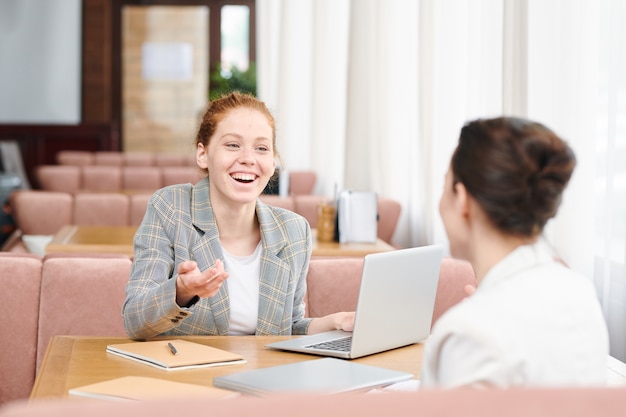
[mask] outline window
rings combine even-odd
[[[221,34],[220,51],[220,61],[218,66],[213,66],[210,81],[210,97],[218,96],[228,91],[237,90],[251,93],[256,95],[256,67],[250,58],[250,7],[243,5],[226,5],[221,8],[220,30]]]
[[[188,151],[188,145],[190,132],[195,131],[197,118],[211,95],[235,88],[256,94],[255,0],[150,0],[113,0],[111,5],[113,41],[112,45],[111,110],[113,120],[119,122],[120,142],[123,151]],[[124,42],[129,43],[134,41],[124,35],[128,21],[124,16],[131,9],[136,15],[141,9],[147,17],[154,14],[162,22],[150,23],[151,17],[146,18],[145,23],[133,28],[133,33],[147,40],[147,45],[139,44],[130,56],[124,48]],[[133,60],[142,64],[143,57],[150,58],[149,67],[135,67],[139,74],[132,83],[130,78],[126,79],[126,72]],[[179,93],[197,91],[202,95],[190,100]],[[151,81],[140,76],[148,74],[155,81],[148,91],[142,89]],[[172,65],[173,54],[185,59]],[[171,19],[167,17],[168,12],[175,15]],[[164,107],[170,107],[165,115]],[[194,86],[186,85],[193,80]],[[170,29],[180,24],[179,29]]]

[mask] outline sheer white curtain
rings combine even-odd
[[[619,0],[612,0],[601,9],[598,45],[600,52],[600,63],[599,68],[600,80],[597,91],[596,126],[595,135],[598,166],[595,172],[595,190],[598,204],[594,214],[596,220],[595,245],[593,252],[595,256],[594,275],[596,283],[601,292],[601,298],[608,321],[611,338],[611,353],[621,360],[626,362],[626,25],[626,2]]]
[[[341,189],[369,190],[399,200],[404,208],[394,241],[401,246],[412,246],[445,239],[438,217],[436,206],[448,160],[463,121],[471,117],[501,113],[501,78],[502,0],[474,0],[470,5],[466,0],[426,1],[388,0],[312,1],[259,0],[259,41],[258,50],[259,94],[273,109],[277,117],[279,148],[286,166],[292,169],[315,169],[320,179],[316,193],[332,195],[335,185]]]
[[[431,33],[422,33],[421,45],[432,48],[432,52],[422,58],[421,69],[427,68],[431,75],[420,79],[420,85],[430,89],[430,96],[421,97],[423,115],[421,135],[413,140],[430,143],[428,153],[431,163],[430,169],[419,172],[419,179],[430,184],[431,189],[424,204],[426,217],[412,219],[414,223],[421,222],[424,229],[432,228],[432,232],[425,234],[426,242],[420,241],[416,243],[446,242],[446,236],[438,214],[437,205],[452,152],[458,140],[458,134],[463,124],[468,120],[480,117],[492,117],[502,114],[503,52],[503,2],[499,0],[464,1],[460,0],[434,0],[422,2],[423,12],[420,23],[431,25]]]
[[[349,41],[349,0],[288,1],[280,0],[259,0],[257,6],[258,20],[257,24],[258,52],[257,62],[258,78],[258,94],[269,106],[274,113],[277,125],[277,145],[286,168],[294,170],[311,169],[319,173],[316,193],[331,196],[335,185],[342,186],[344,181],[347,96],[347,76]]]
[[[545,234],[565,260],[595,281],[611,331],[611,353],[622,360],[626,359],[626,115],[626,28],[626,2],[620,0],[423,0],[258,0],[259,22],[259,94],[275,111],[278,124],[279,146],[287,168],[316,170],[320,179],[316,193],[332,195],[334,187],[371,190],[402,202],[403,213],[394,241],[404,247],[447,241],[436,209],[449,159],[464,121],[503,114],[529,117],[547,124],[570,142],[578,158],[578,165],[558,215],[548,226]]]
[[[557,217],[548,228],[547,236],[570,266],[593,278],[608,322],[612,355],[626,361],[626,150],[626,31],[623,24],[626,20],[626,3],[621,0],[528,0],[528,58],[527,62],[528,84],[528,116],[546,123],[569,141],[577,156],[578,164]]]

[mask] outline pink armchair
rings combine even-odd
[[[4,401],[21,398],[30,391],[35,379],[35,361],[37,353],[37,334],[39,314],[40,277],[42,266],[40,257],[32,254],[20,254],[0,252],[0,277],[2,277],[2,291],[0,291],[0,314],[3,319],[0,322],[0,333],[2,337],[2,347],[0,351],[0,404]]]
[[[39,307],[39,322],[37,342],[37,369],[39,368],[49,342],[54,335],[89,335],[126,336],[121,315],[122,307],[125,297],[125,288],[130,273],[131,259],[122,255],[88,255],[52,254],[44,258],[41,276],[41,299]]]
[[[307,307],[306,314],[310,317],[318,317],[340,311],[352,311],[356,309],[363,265],[363,258],[319,258],[311,261],[307,278]],[[468,262],[452,258],[443,258],[441,265],[433,315],[431,323],[431,327],[444,312],[468,296],[463,287],[468,284],[476,285],[474,271]]]
[[[128,195],[112,192],[110,193],[79,193],[74,196],[74,213],[73,224],[80,225],[99,225],[122,226],[128,225],[130,217],[130,200]]]

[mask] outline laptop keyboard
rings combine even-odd
[[[327,350],[342,351],[349,352],[351,348],[352,336],[349,336],[342,338],[324,342],[317,343],[306,346],[308,348],[323,349]]]

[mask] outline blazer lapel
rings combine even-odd
[[[261,275],[259,283],[259,306],[257,328],[257,334],[268,334],[272,335],[289,334],[291,327],[291,322],[288,329],[282,329],[275,317],[284,317],[285,303],[281,301],[286,299],[291,273],[288,263],[280,255],[287,244],[288,238],[283,227],[275,227],[278,223],[271,210],[258,199],[256,209],[261,231],[263,249],[261,259]]]
[[[280,326],[276,317],[284,317],[285,299],[289,290],[289,283],[292,273],[287,262],[280,255],[287,244],[288,240],[284,227],[276,227],[278,223],[271,210],[257,199],[256,211],[261,231],[262,246],[261,265],[261,275],[259,283],[259,306],[257,326],[257,334],[288,334],[292,330],[290,321],[286,329]],[[191,207],[192,224],[198,232],[198,239],[190,249],[190,256],[197,262],[200,269],[204,270],[214,265],[216,259],[223,259],[217,226],[210,203],[209,182],[205,178],[193,188]],[[207,300],[214,318],[218,334],[229,334],[230,300],[227,289],[228,280],[226,280],[216,295]]]
[[[214,266],[217,259],[223,259],[222,249],[219,240],[219,235],[213,211],[210,203],[209,182],[207,177],[193,187],[191,206],[191,221],[194,228],[196,229],[198,238],[190,248],[190,258],[197,262],[199,269],[203,271]],[[230,301],[227,289],[227,279],[222,285],[216,295],[205,301],[209,306],[216,328],[218,334],[228,334],[229,328],[230,306]]]

